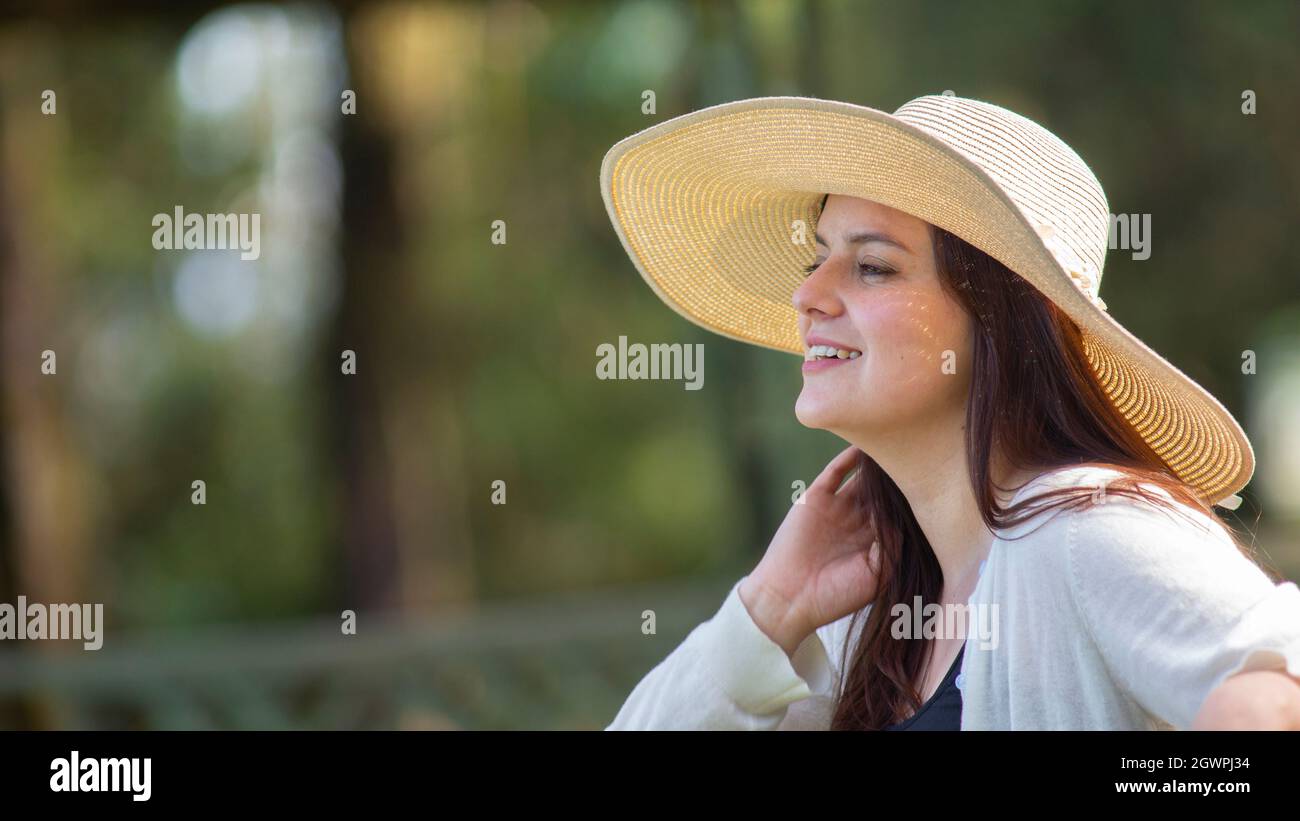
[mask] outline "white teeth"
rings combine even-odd
[[[823,358],[856,359],[862,354],[859,351],[847,349],[841,349],[830,346],[820,345],[813,345],[808,348],[805,354],[805,360],[810,361]]]

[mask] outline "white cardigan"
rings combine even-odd
[[[1188,729],[1210,691],[1235,672],[1278,669],[1300,679],[1300,590],[1293,581],[1274,585],[1206,515],[1179,505],[1207,529],[1141,501],[1113,494],[1082,510],[1052,510],[998,533],[969,602],[978,609],[997,605],[997,642],[969,633],[958,682],[963,695],[961,729]],[[639,682],[607,729],[828,729],[840,673],[837,667],[851,615],[815,630],[790,657],[755,625],[738,594],[741,578],[713,617],[700,625]],[[1072,467],[1043,474],[1018,490],[1013,502],[1032,490],[1067,485],[1103,486],[1119,473],[1102,467]]]

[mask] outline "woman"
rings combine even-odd
[[[1216,400],[1112,319],[1098,293],[1111,220],[1102,187],[1079,156],[1046,129],[997,105],[951,96],[926,96],[890,114],[844,103],[795,97],[749,99],[697,111],[640,132],[612,147],[602,167],[602,193],[620,240],[646,281],[671,308],[719,335],[805,356],[797,419],[850,442],[792,507],[757,567],[734,585],[716,616],[698,627],[635,688],[609,728],[841,729],[1033,729],[1300,728],[1300,588],[1267,577],[1210,506],[1235,507],[1254,469],[1253,450],[1237,422]]]

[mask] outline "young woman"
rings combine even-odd
[[[721,608],[639,683],[609,728],[813,729],[1035,729],[1300,728],[1300,588],[1266,576],[1210,506],[1234,507],[1255,463],[1243,430],[1219,402],[1112,319],[1098,293],[1111,220],[1102,187],[1078,155],[1044,128],[999,106],[949,95],[912,100],[894,113],[812,98],[757,98],[704,109],[639,132],[612,147],[601,168],[603,198],[621,241],[647,283],[672,309],[722,336],[803,355],[804,386],[795,408],[801,424],[831,431],[849,443],[793,506],[757,567],[734,585]]]

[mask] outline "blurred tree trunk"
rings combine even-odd
[[[341,155],[344,174],[342,218],[344,276],[333,343],[323,358],[328,383],[333,386],[336,451],[342,485],[341,507],[344,587],[343,605],[356,609],[391,609],[397,607],[399,563],[394,504],[382,420],[385,395],[381,378],[385,328],[371,320],[381,310],[385,290],[394,277],[393,249],[398,246],[398,216],[392,183],[393,159],[389,140],[368,120],[348,116],[344,121]],[[357,374],[342,374],[342,351],[356,352]]]
[[[76,352],[61,344],[65,338],[59,313],[60,264],[55,254],[45,253],[27,238],[39,236],[27,223],[28,215],[48,210],[40,206],[56,148],[49,131],[64,127],[64,122],[40,114],[39,97],[20,100],[6,94],[0,121],[4,125],[0,161],[0,411],[2,418],[4,477],[11,528],[6,565],[13,569],[12,587],[35,602],[82,602],[91,558],[90,496],[85,484],[88,466],[68,427],[67,406]],[[42,352],[54,351],[57,369],[55,374],[42,374]]]
[[[18,594],[40,603],[85,603],[88,579],[93,575],[93,489],[88,486],[89,468],[70,428],[68,407],[76,351],[70,350],[59,310],[62,264],[56,252],[31,239],[40,235],[28,222],[30,214],[49,213],[46,194],[59,152],[58,132],[68,121],[41,114],[39,96],[7,92],[0,95],[0,421],[0,484],[4,498],[4,531],[0,536],[0,600],[14,603]],[[57,703],[30,704],[33,727],[56,725]],[[67,648],[56,642],[40,642],[28,652],[67,652]],[[0,57],[0,70],[7,79],[28,74]],[[56,373],[42,374],[42,355],[47,349],[55,354]]]
[[[717,406],[721,414],[720,428],[724,431],[737,486],[746,511],[744,532],[737,535],[745,549],[761,556],[770,540],[774,522],[781,513],[774,505],[774,494],[780,491],[769,479],[768,455],[757,418],[763,392],[759,388],[760,374],[755,366],[754,351],[749,345],[711,336],[706,345],[713,363],[709,368],[709,381],[720,390],[721,400]],[[757,58],[751,38],[747,36],[745,16],[733,0],[720,4],[700,4],[696,10],[702,21],[703,55],[696,64],[697,76],[691,86],[695,95],[687,107],[692,110],[724,102],[709,95],[721,91],[728,100],[758,96]],[[707,76],[729,76],[731,83],[722,89],[712,88],[702,80]],[[738,52],[729,56],[725,50],[734,46]]]
[[[786,12],[789,24],[776,29],[785,36],[780,42],[765,41],[773,64],[767,67],[748,13],[753,9],[730,2],[701,4],[697,10],[703,21],[704,63],[698,64],[691,109],[724,102],[706,94],[721,92],[727,100],[765,95],[761,81],[769,67],[775,77],[783,76],[781,66],[788,64],[796,69],[799,95],[816,96],[812,89],[820,88],[823,80],[816,38],[825,14],[819,0],[799,0],[797,9]],[[742,343],[718,340],[709,346],[714,364],[709,370],[711,380],[722,389],[720,407],[740,494],[747,507],[746,530],[742,537],[749,550],[761,555],[787,509],[793,482],[798,476],[782,474],[775,466],[788,463],[764,437],[757,410],[769,399],[764,380],[770,380],[758,357],[783,356],[774,352],[762,352]],[[722,88],[710,87],[701,78],[729,76],[729,83]],[[724,52],[734,47],[734,55]]]
[[[411,155],[421,142],[408,119],[380,102],[410,95],[410,88],[385,86],[413,82],[428,75],[401,62],[429,55],[401,47],[406,24],[418,31],[425,9],[387,10],[366,20],[367,9],[345,14],[351,87],[357,94],[357,114],[344,116],[341,152],[345,180],[342,218],[344,279],[333,343],[324,355],[329,383],[334,386],[337,453],[343,478],[345,604],[349,606],[413,612],[473,602],[475,588],[461,463],[462,435],[452,397],[456,369],[446,360],[457,345],[440,344],[436,317],[422,299],[421,278],[438,275],[419,262],[417,226],[432,222],[419,206],[437,199],[422,188],[414,198],[408,185],[399,187],[399,176],[418,164]],[[357,375],[341,375],[339,364],[343,349],[357,352]],[[408,96],[407,111],[429,104]]]

